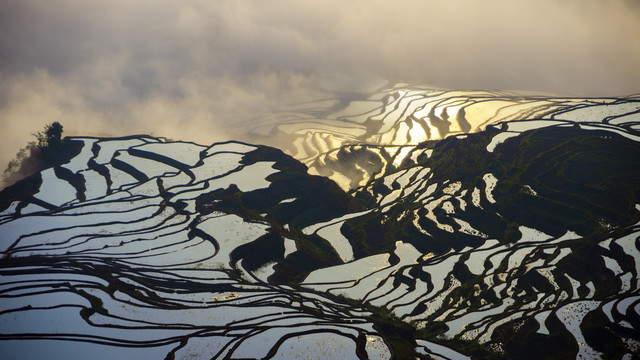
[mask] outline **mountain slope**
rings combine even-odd
[[[144,136],[121,138],[71,138],[82,145],[78,154],[59,166],[47,169],[0,192],[0,284],[0,350],[16,358],[57,357],[88,351],[110,358],[290,358],[312,356],[341,359],[434,358],[629,358],[640,356],[638,275],[640,271],[640,108],[636,99],[575,100],[546,98],[522,98],[522,107],[509,118],[493,116],[481,127],[475,123],[444,139],[403,146],[382,141],[338,146],[305,160],[312,168],[275,148],[231,141],[205,146]],[[458,106],[465,95],[472,105],[480,102],[480,94],[420,93],[413,102]],[[370,119],[365,126],[372,135],[380,124]],[[341,187],[327,177],[349,179]],[[504,102],[504,94],[494,94],[493,102]],[[536,112],[522,110],[535,103]]]

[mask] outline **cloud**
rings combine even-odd
[[[276,106],[325,96],[329,93],[349,93],[370,91],[384,81],[426,84],[459,89],[519,89],[585,96],[613,96],[640,92],[640,70],[640,4],[636,1],[623,0],[605,1],[475,1],[469,0],[435,1],[358,1],[352,0],[312,2],[285,0],[264,1],[224,0],[106,1],[62,0],[4,0],[0,5],[0,131],[13,136],[0,144],[0,164],[5,164],[35,131],[52,121],[61,121],[72,134],[111,134],[147,133],[208,143],[226,136],[241,137],[244,126]]]

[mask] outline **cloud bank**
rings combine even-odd
[[[579,96],[616,96],[640,92],[640,2],[627,0],[599,1],[475,1],[471,0],[433,1],[335,1],[309,2],[282,0],[270,1],[240,1],[167,0],[163,1],[5,0],[0,3],[0,128],[4,135],[0,147],[0,166],[6,163],[33,133],[52,121],[62,121],[67,134],[108,135],[144,133],[203,142],[242,137],[242,129],[276,107],[334,94],[348,94],[371,91],[387,81],[425,84],[458,89],[510,89],[540,91]]]

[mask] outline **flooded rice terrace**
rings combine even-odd
[[[92,358],[203,359],[382,359],[415,357],[453,359],[498,357],[633,358],[640,356],[640,187],[640,97],[579,99],[519,95],[515,93],[449,91],[400,85],[346,104],[332,99],[300,106],[261,120],[253,131],[256,142],[277,145],[282,149],[231,141],[208,146],[147,136],[120,138],[73,137],[65,141],[79,143],[79,153],[57,166],[42,171],[0,192],[0,351],[6,359],[64,359],[90,353]]]

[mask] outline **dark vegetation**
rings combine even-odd
[[[276,261],[282,259],[284,256],[285,249],[282,237],[278,233],[277,229],[272,229],[269,233],[262,236],[252,242],[240,246],[233,250],[230,255],[232,265],[234,265],[241,259],[243,259],[243,266],[250,271],[255,271],[263,265],[271,261]]]
[[[579,130],[574,128],[554,128],[530,131],[515,139],[510,139],[496,149],[498,162],[495,167],[495,174],[500,180],[494,192],[500,214],[507,214],[512,221],[539,229],[544,232],[556,236],[569,229],[583,236],[587,236],[598,233],[603,226],[613,228],[624,228],[640,220],[634,205],[640,202],[640,187],[637,182],[640,177],[640,144],[609,132]],[[534,197],[523,192],[523,184],[530,184],[540,196]]]
[[[0,191],[0,210],[6,209],[14,200],[21,199],[33,195],[40,186],[41,180],[39,172],[45,169],[62,165],[78,154],[82,147],[83,143],[79,141],[73,141],[62,137],[63,127],[59,122],[54,122],[45,126],[44,130],[34,133],[35,140],[28,143],[26,147],[20,150],[16,156],[9,164],[3,175],[4,183],[16,183]],[[56,169],[56,175],[67,177],[79,193],[84,193],[84,184],[70,174],[61,169]]]

